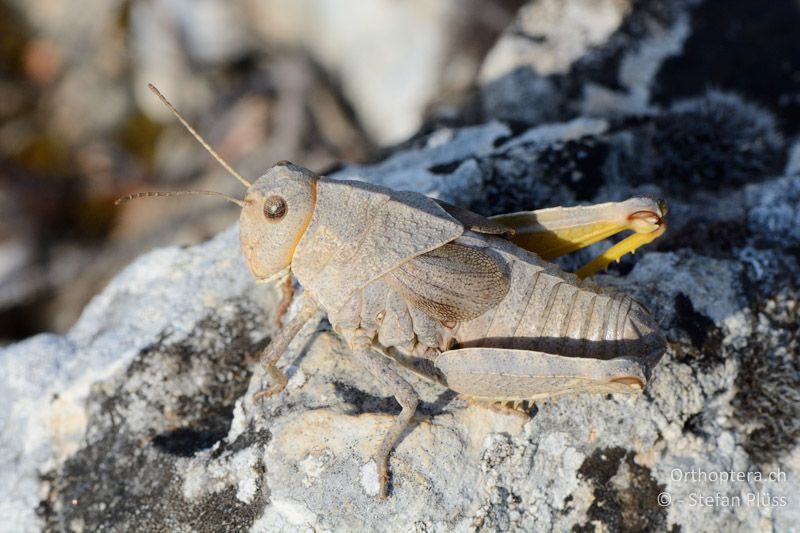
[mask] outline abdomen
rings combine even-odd
[[[503,254],[510,264],[510,286],[507,296],[498,306],[476,319],[459,324],[455,331],[455,337],[459,347],[488,347],[532,350],[569,357],[586,357],[607,359],[619,356],[644,356],[663,352],[664,342],[647,310],[629,296],[590,285],[584,286],[576,276],[565,273],[553,265],[542,261],[533,255],[517,248],[504,246]]]

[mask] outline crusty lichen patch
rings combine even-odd
[[[737,418],[742,424],[745,437],[744,446],[754,463],[763,464],[777,458],[795,448],[800,438],[800,303],[797,291],[787,285],[778,295],[765,301],[758,311],[755,332],[741,352],[741,366],[736,382],[737,392],[732,402]]]
[[[658,483],[652,476],[649,468],[637,464],[634,460],[634,453],[619,447],[603,449],[599,449],[586,458],[578,471],[578,476],[588,481],[593,487],[594,501],[587,511],[587,521],[583,526],[574,526],[573,531],[581,533],[601,530],[616,531],[661,531],[665,529],[667,521],[666,509],[658,504],[658,496],[666,486]]]
[[[38,510],[48,529],[56,530],[83,528],[94,531],[112,523],[122,531],[162,530],[167,524],[172,531],[210,531],[223,522],[230,531],[247,531],[262,510],[267,497],[259,472],[260,459],[253,455],[243,467],[253,469],[250,486],[241,486],[242,473],[196,482],[206,489],[196,498],[187,499],[184,480],[190,458],[197,459],[199,453],[208,450],[207,472],[215,471],[209,465],[236,465],[237,451],[255,446],[260,438],[265,446],[270,435],[252,431],[230,445],[220,442],[229,432],[235,401],[247,390],[250,379],[247,357],[255,355],[264,344],[264,339],[253,340],[251,334],[263,318],[248,304],[230,303],[227,312],[210,311],[186,339],[171,342],[169,333],[162,334],[162,340],[142,351],[124,373],[109,381],[96,384],[90,396],[85,445],[45,477],[49,491]]]

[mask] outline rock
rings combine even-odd
[[[670,251],[645,250],[626,275],[600,276],[602,282],[630,292],[651,308],[671,343],[643,396],[606,398],[584,395],[536,407],[531,418],[467,405],[447,390],[406,374],[423,395],[418,422],[392,455],[392,493],[387,503],[376,500],[371,453],[398,407],[355,363],[337,337],[325,328],[309,328],[284,359],[291,375],[286,391],[257,405],[249,400],[264,379],[252,359],[272,330],[271,315],[277,296],[273,290],[252,285],[237,248],[235,227],[204,245],[152,252],[126,269],[86,310],[78,324],[65,337],[38,336],[0,353],[6,404],[3,465],[4,485],[20,488],[3,499],[6,516],[15,516],[14,529],[98,527],[110,523],[122,529],[220,529],[268,531],[279,529],[375,529],[388,522],[401,528],[454,529],[563,529],[595,521],[617,529],[701,528],[713,524],[742,530],[764,526],[758,505],[699,507],[683,512],[694,495],[768,499],[774,527],[794,523],[796,511],[779,503],[795,494],[800,473],[796,450],[798,414],[796,355],[797,262],[761,237],[761,212],[797,179],[781,178],[748,185],[741,227],[750,228],[734,247],[705,254],[702,244],[668,240]],[[619,149],[605,122],[585,120],[515,133],[498,123],[455,131],[440,131],[373,167],[344,168],[336,177],[360,176],[472,204],[498,179],[476,168],[518,166],[521,176],[530,176],[555,147],[592,137]],[[707,474],[729,472],[784,472],[786,482],[712,482]],[[676,204],[690,216],[684,227],[706,216],[712,222],[732,216],[724,209],[701,212],[701,199],[677,196]],[[575,199],[575,190],[554,180],[533,192],[541,203],[548,197]],[[759,276],[781,280],[754,292]],[[662,492],[674,498],[672,508],[658,505]],[[693,471],[706,473],[702,481],[685,478]],[[779,223],[769,235],[780,235],[787,226]],[[760,260],[758,271],[741,258]]]
[[[613,200],[640,193],[664,195],[670,204],[666,235],[595,278],[598,282],[628,292],[650,309],[668,339],[668,349],[639,396],[578,396],[535,405],[526,416],[470,405],[452,392],[401,370],[422,396],[417,418],[391,457],[392,487],[388,501],[376,501],[375,465],[370,455],[400,407],[355,361],[324,321],[305,328],[281,362],[290,377],[286,391],[255,405],[250,398],[266,380],[254,359],[274,331],[277,290],[253,284],[239,253],[235,227],[196,247],[159,249],[130,264],[88,307],[67,335],[41,335],[0,350],[0,397],[7,407],[0,414],[0,508],[8,531],[109,529],[190,531],[365,530],[465,531],[524,530],[790,530],[800,519],[794,500],[800,491],[800,343],[798,339],[800,276],[797,253],[797,146],[788,149],[786,122],[775,119],[774,107],[734,92],[696,92],[653,105],[660,65],[688,37],[690,10],[680,2],[597,3],[609,22],[576,47],[550,42],[560,74],[528,71],[546,82],[532,89],[558,98],[552,114],[547,99],[528,115],[524,88],[497,100],[522,120],[492,120],[466,127],[431,127],[376,164],[341,167],[332,177],[366,179],[396,188],[417,190],[485,213]],[[583,89],[558,95],[550,87],[588,88],[598,83],[596,65],[619,64],[610,106],[588,105]],[[653,68],[628,85],[631,65],[650,57]],[[549,4],[559,18],[585,3]],[[560,263],[571,268],[598,250],[596,246]],[[700,142],[686,142],[686,132],[706,132]],[[569,31],[558,31],[546,39],[567,39]],[[503,90],[485,83],[484,95]]]
[[[800,245],[800,212],[797,207],[800,203],[800,176],[782,178],[765,187],[749,186],[745,189],[745,197],[749,208],[747,221],[749,229],[767,245],[788,248]]]
[[[571,65],[593,47],[603,44],[620,26],[632,7],[630,1],[610,0],[595,2],[580,0],[562,2],[547,0],[525,5],[519,12],[516,22],[497,43],[488,56],[482,68],[481,76],[488,80],[494,79],[522,65],[530,66],[538,74],[546,76],[551,74],[568,72]]]
[[[180,420],[186,415],[203,422],[203,429],[184,439],[189,443],[201,433],[219,436],[219,425],[233,405],[231,395],[236,393],[236,387],[217,388],[213,383],[227,383],[246,371],[240,360],[270,332],[269,327],[255,323],[265,293],[254,288],[238,251],[236,232],[231,230],[199,249],[163,249],[144,257],[115,279],[103,294],[96,297],[67,336],[42,335],[5,349],[0,357],[2,398],[17,398],[2,414],[4,427],[2,449],[3,464],[13,468],[2,468],[3,487],[18,487],[2,498],[2,509],[15,520],[3,526],[18,531],[37,529],[36,503],[42,482],[55,488],[61,482],[38,477],[50,468],[70,468],[62,462],[80,449],[106,453],[99,443],[111,442],[122,433],[105,433],[95,425],[97,414],[113,425],[120,423],[137,429],[127,436],[155,431],[149,439],[176,423],[161,415],[174,409]],[[213,368],[198,350],[229,345],[230,336],[218,333],[221,324],[249,329],[239,332],[239,343],[231,345],[231,360],[218,360]],[[106,411],[107,403],[90,409],[87,398],[99,394],[108,398],[119,395],[123,389],[133,392],[123,406]],[[62,503],[74,508],[72,500],[85,501],[84,487],[66,501],[51,501],[60,514]],[[95,492],[109,512],[117,512],[109,492]],[[119,470],[110,468],[104,482],[117,487]],[[179,404],[197,395],[209,397],[207,410],[195,402]],[[164,361],[155,349],[169,339],[171,350]],[[166,389],[150,386],[182,374],[181,383],[171,381]],[[207,328],[198,326],[204,320],[216,321],[218,326]],[[120,461],[133,457],[120,449]],[[151,381],[127,380],[133,374]],[[140,359],[140,349],[152,354]],[[89,517],[75,518],[85,524]],[[135,449],[142,443],[132,440]],[[126,419],[112,422],[119,415]]]
[[[676,0],[606,0],[595,2],[583,0],[530,2],[522,8],[514,24],[510,25],[489,53],[480,71],[481,105],[485,117],[524,122],[528,125],[583,116],[638,115],[702,94],[710,88],[739,94],[776,114],[787,133],[800,132],[800,79],[797,75],[800,59],[794,29],[800,22],[800,12],[791,0],[781,0],[767,9],[753,9],[751,2],[736,0],[722,4]],[[520,108],[513,103],[521,101],[537,102]]]
[[[530,2],[522,8],[514,24],[510,25],[487,56],[480,73],[482,110],[486,117],[523,122],[528,125],[583,116],[607,116],[643,113],[650,110],[654,80],[665,60],[679,52],[690,31],[688,7],[681,0],[632,2],[625,0],[606,0],[599,2],[570,0],[562,2],[552,1]],[[522,107],[514,103],[522,101],[537,103]]]

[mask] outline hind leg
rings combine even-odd
[[[667,229],[664,220],[667,211],[666,203],[647,197],[635,197],[623,202],[613,202],[586,206],[560,207],[495,216],[492,220],[515,229],[516,234],[510,238],[517,245],[535,253],[545,260],[550,260],[575,251],[627,230],[631,230],[635,233],[606,250],[599,256],[577,271],[577,275],[582,278],[592,274],[628,253],[632,253],[639,247],[653,241]]]
[[[561,396],[585,393],[639,393],[646,383],[646,364],[636,358],[620,357],[609,359],[577,358],[528,350],[493,348],[462,348],[442,353],[436,360],[437,367],[445,377],[449,388],[469,397],[496,402],[551,399]]]

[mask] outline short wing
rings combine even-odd
[[[454,243],[448,243],[436,249],[416,257],[400,265],[385,275],[383,279],[412,305],[434,318],[443,322],[453,322],[470,320],[476,318],[502,301],[509,289],[509,278],[504,264],[498,259],[483,250]]]
[[[467,209],[437,199],[436,202],[450,215],[464,225],[465,229],[478,233],[510,237],[514,235],[515,231],[513,228],[477,214]]]
[[[355,291],[409,260],[439,247],[461,236],[464,230],[463,225],[450,216],[431,198],[414,192],[396,191],[363,182],[320,179],[317,186],[316,206],[311,220],[293,255],[292,270],[306,291],[329,312],[335,312],[341,308]]]

